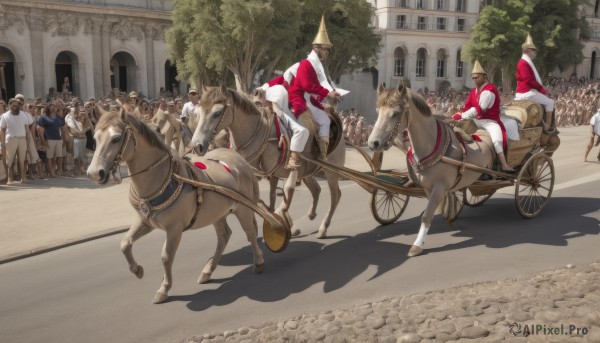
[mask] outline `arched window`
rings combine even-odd
[[[416,69],[416,76],[419,77],[425,77],[426,75],[426,71],[425,73],[426,67],[426,58],[427,54],[425,49],[424,48],[420,48],[417,52]]]
[[[439,49],[437,53],[437,62],[436,77],[445,77],[446,73],[446,65],[447,57],[446,50],[444,49]]]
[[[403,49],[399,47],[397,47],[394,51],[394,76],[401,76],[401,77],[405,76],[405,53]]]
[[[461,59],[461,49],[458,49],[456,56],[456,77],[463,77],[463,73],[464,65],[462,60]]]

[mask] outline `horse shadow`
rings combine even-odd
[[[531,219],[524,219],[517,213],[516,208],[511,214],[507,213],[503,218],[497,219],[499,212],[507,208],[507,202],[514,203],[514,199],[490,199],[483,206],[471,209],[465,208],[459,217],[455,226],[461,230],[454,233],[452,237],[469,238],[469,239],[439,247],[426,249],[428,253],[454,250],[483,245],[489,248],[504,248],[519,244],[529,244],[559,246],[568,246],[568,239],[589,235],[598,235],[600,231],[598,219],[586,215],[596,212],[600,209],[600,199],[571,197],[561,197],[561,202],[550,201],[539,216]],[[524,223],[531,224],[523,231]]]
[[[243,297],[262,302],[273,302],[281,300],[293,294],[302,292],[317,284],[322,283],[324,292],[328,293],[340,289],[372,267],[377,271],[367,279],[372,280],[402,265],[406,260],[411,243],[389,242],[392,238],[404,235],[409,237],[418,233],[421,217],[417,216],[385,226],[379,226],[367,232],[345,238],[330,244],[319,241],[292,240],[285,252],[276,255],[265,249],[266,270],[262,276],[251,273],[251,267],[245,268],[233,276],[221,279],[214,279],[210,282],[220,284],[216,289],[202,290],[194,294],[170,296],[169,301],[185,301],[191,311],[202,311],[212,307],[230,304]],[[600,199],[578,198],[563,198],[562,203],[550,202],[541,215],[534,219],[536,225],[523,230],[524,221],[516,211],[499,218],[499,212],[509,208],[508,202],[515,202],[510,199],[489,199],[484,206],[476,208],[465,208],[452,227],[439,215],[435,216],[430,235],[451,232],[453,237],[467,237],[467,240],[438,247],[427,247],[427,253],[455,250],[484,245],[489,248],[503,248],[519,244],[531,244],[561,246],[568,246],[568,240],[576,237],[599,234],[599,220],[584,215],[597,211],[600,207]],[[247,261],[252,260],[252,252],[249,246],[223,255],[220,265],[234,266],[247,265]]]
[[[341,288],[372,266],[376,266],[377,271],[368,280],[374,279],[399,266],[405,262],[410,245],[384,241],[399,235],[409,227],[415,227],[414,234],[418,228],[421,219],[417,217],[403,221],[401,225],[379,226],[370,231],[345,238],[330,244],[314,241],[292,240],[284,252],[276,254],[264,249],[266,266],[264,275],[256,275],[251,272],[251,267],[245,268],[235,275],[222,279],[213,279],[211,283],[222,283],[216,289],[200,291],[194,294],[178,296],[170,296],[168,301],[186,301],[189,309],[193,311],[202,311],[214,306],[221,306],[229,304],[243,297],[262,302],[274,302],[284,299],[293,294],[302,292],[319,283],[323,283],[323,292],[328,293]],[[245,265],[252,259],[251,247],[245,247],[222,256],[220,264],[224,266]]]

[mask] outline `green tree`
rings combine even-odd
[[[171,48],[171,60],[176,61],[181,78],[200,81],[215,81],[210,79],[210,71],[222,74],[226,68],[234,75],[237,90],[246,92],[250,90],[256,71],[271,59],[276,60],[293,46],[299,29],[300,5],[297,1],[279,0],[179,0],[174,3],[173,16],[173,26],[167,32],[167,42]]]
[[[562,71],[571,66],[580,63],[583,58],[581,39],[589,38],[589,25],[579,14],[579,9],[581,5],[587,4],[587,0],[497,0],[483,9],[463,52],[462,60],[473,61],[477,59],[489,69],[488,73],[492,76],[497,68],[501,68],[502,82],[504,92],[511,89],[510,85],[515,76],[516,65],[521,54],[521,46],[529,31],[539,51],[535,63],[539,73],[543,77],[547,76],[551,71],[558,69]]]
[[[324,13],[329,37],[334,46],[331,52],[329,59],[324,65],[329,71],[330,77],[337,82],[343,74],[369,67],[377,64],[377,57],[381,49],[381,36],[373,32],[370,24],[374,14],[374,9],[371,4],[364,0],[303,0],[303,16],[304,20],[301,27],[301,35],[298,40],[297,48],[293,57],[294,62],[304,59],[311,48],[311,44],[318,30],[321,17]]]
[[[212,84],[226,80],[226,70],[233,75],[238,90],[249,92],[257,70],[264,69],[263,79],[267,80],[276,68],[284,70],[292,64],[305,58],[319,26],[321,15],[325,14],[329,35],[334,45],[328,64],[331,77],[337,81],[342,74],[375,65],[380,46],[381,38],[373,32],[369,24],[374,12],[372,6],[365,0],[176,0],[172,15],[173,25],[166,33],[166,40],[170,47],[170,59],[178,65],[178,79],[190,81],[198,85],[202,82]]]

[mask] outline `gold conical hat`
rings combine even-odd
[[[472,69],[472,74],[486,74],[487,76],[487,73],[481,65],[477,59],[474,64],[473,71]]]
[[[328,37],[327,30],[325,25],[324,14],[321,19],[320,26],[317,34],[315,38],[312,43],[314,45],[322,45],[331,47],[333,46]]]
[[[537,48],[533,42],[531,35],[528,33],[525,43],[522,44],[522,49],[537,49]]]

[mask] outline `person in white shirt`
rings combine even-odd
[[[12,165],[16,156],[18,159],[18,169],[22,184],[27,181],[25,174],[25,162],[27,151],[27,135],[33,122],[30,116],[19,110],[20,103],[17,99],[13,98],[9,100],[9,106],[10,110],[0,116],[0,140],[4,143],[3,148],[2,155],[6,156],[8,180],[7,184],[13,184],[13,174]]]
[[[587,162],[587,157],[589,153],[594,145],[596,146],[600,145],[600,110],[598,110],[592,117],[589,122],[591,131],[591,136],[586,149],[584,157],[584,162]],[[600,151],[597,157],[598,162],[600,162]],[[595,145],[594,143],[594,139],[596,139]]]
[[[197,116],[195,112],[195,109],[198,103],[198,92],[196,88],[191,88],[188,93],[188,97],[190,101],[186,102],[183,106],[181,113],[182,117],[186,116],[189,118],[188,125],[193,132],[197,126],[198,120]]]

